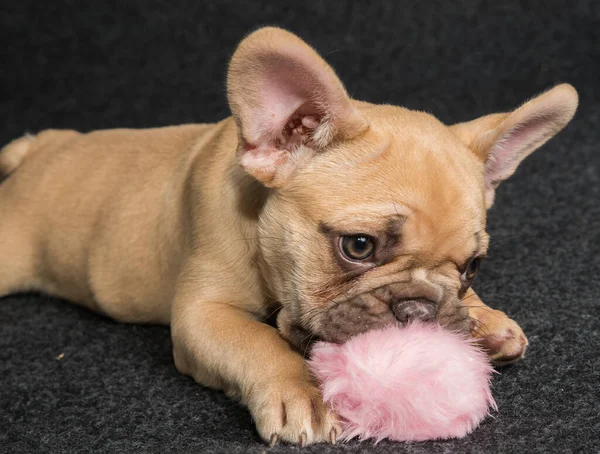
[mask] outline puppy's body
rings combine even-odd
[[[74,131],[48,130],[34,137],[25,137],[8,146],[27,146],[23,164],[0,188],[4,209],[2,227],[5,251],[2,259],[7,264],[0,285],[2,295],[12,291],[40,290],[75,302],[124,322],[169,324],[171,318],[171,307],[182,268],[186,268],[186,279],[197,283],[199,296],[212,287],[219,287],[228,280],[226,298],[244,301],[243,307],[261,317],[271,302],[257,266],[261,258],[258,248],[258,217],[269,195],[268,191],[242,171],[236,155],[236,127],[231,117],[217,124],[189,125],[142,130],[106,130],[82,134]],[[470,171],[457,166],[444,155],[429,154],[415,158],[430,174],[425,178],[412,167],[406,169],[392,168],[393,176],[404,184],[412,175],[415,185],[425,186],[416,193],[444,194],[441,198],[433,198],[436,211],[465,209],[455,188],[441,188],[439,174],[446,172],[449,165],[462,186],[470,180],[473,187],[478,184]],[[389,160],[392,144],[381,145],[378,137],[363,137],[373,150],[355,155],[354,159],[365,164],[375,161],[373,172],[383,172],[377,161]],[[403,109],[390,107],[374,113],[382,130],[391,127],[399,116],[410,114]],[[341,194],[353,194],[356,183],[340,171],[335,184]],[[417,114],[425,128],[438,122],[425,114]],[[459,219],[470,223],[481,207],[477,206]],[[424,233],[419,239],[435,248],[441,247]],[[378,178],[370,178],[374,195],[380,191]],[[367,115],[374,106],[356,103]],[[342,169],[345,164],[334,159],[332,164]],[[457,229],[457,225],[445,225],[446,230]],[[476,159],[471,159],[471,166],[477,167]],[[448,134],[439,123],[439,132]]]
[[[493,359],[508,362],[522,357],[527,342],[519,327],[504,314],[486,307],[469,287],[480,258],[486,251],[485,216],[498,183],[513,173],[518,163],[570,121],[578,99],[570,86],[560,86],[510,114],[497,114],[448,128],[430,115],[391,106],[378,106],[349,99],[334,73],[309,47],[293,35],[277,29],[263,29],[246,38],[232,59],[227,85],[233,116],[216,124],[180,126],[148,130],[112,130],[82,134],[72,131],[48,131],[10,143],[0,154],[0,170],[11,175],[0,187],[0,295],[23,290],[39,290],[65,298],[124,322],[171,324],[176,367],[183,373],[238,398],[248,406],[264,439],[303,443],[337,438],[337,419],[324,406],[300,355],[316,337],[340,343],[356,333],[415,318],[434,319],[452,329],[471,330],[488,348]],[[262,321],[279,305],[278,331]]]
[[[225,204],[223,199],[234,197],[231,179],[235,173],[235,124],[229,119],[215,125],[194,125],[143,130],[109,130],[82,134],[72,131],[45,131],[37,136],[20,139],[28,148],[24,163],[0,188],[2,211],[3,273],[0,280],[3,293],[19,290],[40,290],[62,297],[126,322],[169,323],[173,298],[182,265],[191,254],[192,244],[200,249],[208,270],[191,278],[204,282],[210,280],[216,265],[209,257],[227,259],[221,255],[231,249],[229,258],[241,259],[245,248],[244,241],[225,243],[224,238],[240,237],[241,224],[235,220],[236,203]],[[200,238],[192,238],[194,230],[203,232]],[[210,248],[221,248],[211,253]]]

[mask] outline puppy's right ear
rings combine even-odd
[[[267,27],[252,33],[242,41],[233,56],[229,68],[227,83],[228,100],[238,129],[238,152],[241,164],[247,172],[269,187],[279,187],[300,164],[328,145],[335,139],[345,140],[355,136],[366,130],[366,122],[352,103],[336,73],[310,46],[293,34],[278,28]]]
[[[485,199],[488,209],[493,203],[496,189],[499,184],[513,174],[520,162],[564,128],[574,115],[578,104],[578,93],[570,84],[561,84],[527,102],[512,112],[508,113],[492,114],[467,122],[453,125],[450,129],[484,162],[484,181]]]

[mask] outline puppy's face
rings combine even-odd
[[[406,322],[410,319],[436,320],[454,330],[467,329],[467,311],[460,301],[473,279],[489,244],[484,224],[486,213],[483,163],[445,126],[429,115],[395,107],[358,104],[358,108],[370,127],[358,137],[332,146],[325,152],[316,155],[273,195],[262,218],[261,244],[272,289],[284,305],[278,324],[283,334],[297,346],[314,339],[342,342],[352,335],[399,321]]]
[[[410,320],[436,320],[453,330],[467,330],[468,313],[461,300],[476,274],[489,243],[485,228],[486,209],[493,203],[494,192],[499,183],[514,172],[519,162],[559,131],[573,116],[577,103],[576,91],[568,85],[559,86],[510,113],[489,115],[473,121],[447,127],[430,115],[391,106],[379,106],[350,100],[333,70],[304,42],[283,30],[269,28],[257,31],[242,42],[231,62],[228,83],[229,101],[238,126],[240,163],[246,171],[273,190],[260,217],[259,234],[263,273],[270,290],[283,307],[278,318],[279,330],[291,343],[301,348],[316,338],[339,343],[356,334],[393,323],[405,323]]]

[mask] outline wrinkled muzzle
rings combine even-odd
[[[411,284],[391,284],[350,298],[340,298],[328,304],[306,308],[300,308],[297,314],[290,310],[282,309],[278,321],[278,326],[283,336],[297,348],[304,349],[317,340],[338,343],[343,343],[355,335],[376,329],[381,329],[394,324],[404,325],[413,321],[436,322],[455,331],[467,331],[467,310],[461,303],[455,291],[443,291],[438,286]]]

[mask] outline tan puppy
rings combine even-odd
[[[216,124],[190,125],[148,130],[111,130],[88,133],[51,130],[16,140],[0,153],[0,170],[10,175],[0,187],[0,296],[23,290],[38,290],[67,299],[124,322],[171,324],[176,368],[204,385],[219,389],[247,404],[262,438],[302,444],[335,440],[339,429],[334,415],[326,409],[305,366],[302,353],[316,339],[340,342],[359,332],[412,319],[435,319],[452,330],[471,330],[500,362],[521,358],[527,342],[519,326],[501,312],[488,309],[469,288],[488,245],[486,210],[492,203],[497,185],[514,172],[519,162],[563,128],[573,116],[579,99],[571,85],[560,85],[515,110],[448,127],[429,114],[351,100],[333,70],[302,40],[280,29],[266,28],[247,36],[233,56],[228,75],[228,95],[233,116]],[[263,322],[279,307],[278,330]]]

